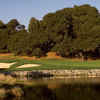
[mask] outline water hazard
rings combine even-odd
[[[9,90],[10,87],[11,89],[16,87],[17,88],[21,88],[22,95],[19,95],[15,97],[10,95],[11,96],[7,96],[9,97],[5,99],[8,100],[100,100],[100,78],[84,78],[78,79],[72,78],[74,79],[37,79],[28,81],[26,84],[15,84],[11,85],[3,84],[2,83],[1,88],[5,88]],[[16,94],[19,92],[15,92]],[[2,100],[4,99],[5,100],[3,97]]]

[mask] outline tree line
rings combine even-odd
[[[28,30],[26,30],[24,25],[22,25],[15,19],[10,20],[7,24],[4,24],[1,20],[0,23],[0,53],[14,53],[17,55],[24,55],[40,57],[45,56],[47,52],[56,52],[56,54],[63,57],[76,58],[89,59],[87,58],[95,59],[99,59],[100,57],[100,14],[98,10],[94,7],[91,6],[87,4],[86,5],[76,6],[76,5],[72,8],[65,8],[61,10],[59,10],[54,13],[48,13],[48,14],[44,16],[42,20],[37,20],[37,19],[33,17],[31,18],[29,23]]]

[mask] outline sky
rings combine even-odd
[[[47,14],[48,13],[54,12],[61,9],[69,7],[74,7],[72,6],[77,5],[90,4],[92,6],[96,7],[99,11],[100,13],[100,0],[0,0],[0,20],[4,22],[5,24],[9,22],[12,19],[17,19],[20,23],[25,25],[27,29],[30,20],[32,16],[33,17],[34,17],[39,20],[42,20],[43,16]]]

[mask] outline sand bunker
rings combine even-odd
[[[12,65],[16,63],[17,62],[12,62],[14,63],[0,63],[0,67],[1,69],[10,68],[11,66]]]
[[[14,62],[12,63],[0,63],[0,69],[4,69],[12,67],[10,66],[16,63],[18,62]],[[37,64],[25,64],[17,67],[15,68],[25,68],[34,67],[41,66]]]
[[[19,66],[16,68],[25,68],[34,67],[41,66],[37,64],[26,64],[24,65]]]

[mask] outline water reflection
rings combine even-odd
[[[69,79],[59,80],[60,79],[56,80],[37,80],[31,81],[35,84],[28,85],[16,84],[18,85],[13,85],[13,87],[16,86],[20,87],[23,90],[24,94],[20,97],[13,98],[15,97],[11,97],[6,99],[9,100],[100,100],[100,79],[98,78],[94,78],[90,79],[71,79],[67,80]],[[7,87],[11,88],[11,86],[3,85],[2,86],[2,87],[6,87],[7,89]]]

